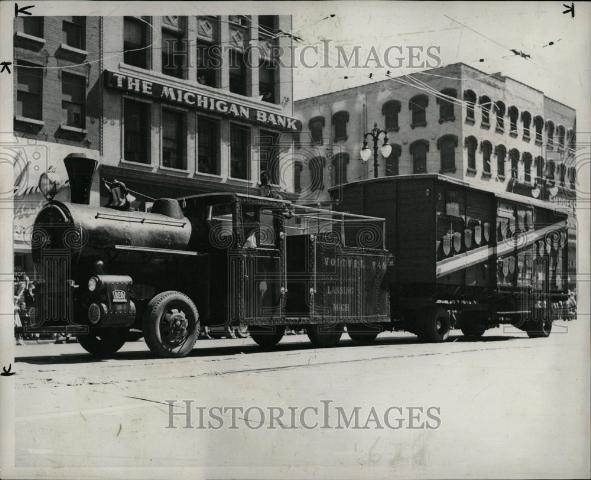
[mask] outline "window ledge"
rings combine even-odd
[[[506,175],[497,175],[496,179],[499,181],[504,182],[506,177],[504,176]]]
[[[455,122],[456,119],[454,115],[453,117],[451,117],[443,118],[439,119],[439,124],[445,123],[448,122]]]
[[[481,176],[481,178],[486,179],[490,179],[492,175],[491,174],[490,172],[483,172]]]
[[[400,127],[398,126],[395,127],[387,129],[389,128],[387,128],[385,129],[389,132],[398,132],[400,129]]]
[[[44,45],[46,44],[46,40],[44,38],[38,37],[21,32],[16,32],[15,35],[16,37],[21,39],[23,40],[30,41],[36,43],[40,45]]]
[[[475,123],[475,119],[473,118],[468,118],[468,116],[465,120],[465,123],[470,125],[474,125]]]
[[[427,126],[427,122],[419,122],[421,123],[411,124],[411,128],[413,129],[417,127],[425,127]]]
[[[535,143],[537,145],[542,145],[542,143],[543,143],[541,139],[536,138]]]
[[[349,136],[345,136],[341,137],[336,137],[334,138],[334,142],[336,142],[347,141],[348,137]]]
[[[531,137],[529,135],[525,135],[525,133],[522,138],[524,140],[522,141],[529,142],[530,142]]]
[[[516,138],[518,135],[517,131],[510,131],[509,135],[514,138]]]
[[[144,163],[127,160],[121,157],[120,162],[121,164],[148,169],[152,169],[153,167],[152,163]]]
[[[467,174],[475,175],[477,172],[478,171],[474,168],[468,167],[466,171]]]
[[[39,126],[44,126],[45,122],[42,120],[35,119],[27,117],[19,116],[15,116],[15,121],[32,125]]]
[[[490,123],[483,123],[485,122],[481,123],[481,128],[484,129],[488,129],[486,130],[490,129]]]
[[[82,135],[86,135],[87,133],[87,129],[83,128],[74,127],[69,125],[64,124],[60,124],[59,129],[66,132],[78,134]]]
[[[169,167],[163,165],[159,165],[159,170],[163,170],[165,171],[172,172],[180,174],[190,174],[189,170],[185,168],[181,168]]]
[[[452,173],[456,173],[456,168],[450,168],[448,169],[442,169],[438,172],[441,174]]]
[[[60,43],[59,49],[69,53],[71,53],[81,57],[86,57],[89,53],[85,50],[79,49],[77,48],[64,43]]]
[[[230,184],[241,185],[248,186],[252,185],[252,180],[229,177],[227,179],[227,183]]]
[[[504,128],[498,127],[498,125],[495,129],[495,133],[502,133],[500,134],[504,133]]]

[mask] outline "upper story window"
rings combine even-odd
[[[85,34],[86,18],[81,16],[75,16],[73,17],[65,17],[69,19],[62,22],[63,38],[63,42],[67,45],[84,51],[86,47],[85,42]]]
[[[519,116],[519,112],[517,108],[514,106],[510,106],[508,112],[510,123],[510,136],[515,137],[518,135],[517,128],[517,124]]]
[[[85,128],[86,83],[86,78],[83,76],[62,72],[62,110],[63,116],[62,123],[68,126],[83,129]]]
[[[271,103],[278,103],[278,97],[276,93],[277,81],[276,77],[278,72],[277,66],[272,61],[262,61],[259,68],[259,93],[261,96],[263,101]]]
[[[314,157],[309,161],[308,165],[310,172],[310,189],[313,191],[324,190],[324,170],[326,161],[324,157]]]
[[[554,131],[555,127],[553,122],[550,120],[546,122],[547,138],[547,143],[546,147],[548,150],[552,150],[554,146]]]
[[[466,123],[473,124],[475,123],[475,106],[477,99],[475,92],[471,90],[466,90],[464,93],[464,100],[466,104]]]
[[[261,130],[259,139],[260,171],[261,183],[265,177],[270,184],[279,184],[279,142],[280,136],[278,133],[269,131]]]
[[[43,86],[43,70],[40,66],[17,60],[16,73],[17,71],[17,108],[16,115],[22,117],[31,119],[42,120]]]
[[[187,51],[184,32],[185,32],[184,21],[184,17],[176,16],[163,17],[162,36],[162,73],[179,78],[186,78],[186,65]]]
[[[302,189],[301,184],[301,178],[303,170],[303,166],[302,162],[298,161],[294,161],[294,189],[295,193],[301,193]]]
[[[124,110],[123,120],[124,136],[124,159],[131,162],[150,164],[150,139],[151,123],[150,104],[125,98],[123,110]]]
[[[22,32],[28,35],[33,36],[39,38],[43,38],[44,32],[44,17],[40,16],[20,16],[16,18],[21,19],[22,23]]]
[[[401,103],[396,100],[391,100],[384,103],[382,107],[382,113],[385,117],[385,127],[386,131],[399,131],[399,113],[401,109]]]
[[[334,141],[346,141],[348,137],[347,134],[347,124],[349,120],[349,113],[346,111],[339,111],[334,114],[332,119],[334,127]]]
[[[219,36],[219,22],[217,17],[197,17],[197,35],[196,48],[197,62],[196,66],[197,72],[197,80],[200,84],[215,87],[219,87],[219,78],[222,61],[221,53],[222,51],[218,42]]]
[[[569,129],[567,135],[567,140],[569,152],[569,155],[574,155],[576,148],[576,134],[574,130],[573,129]]]
[[[229,22],[234,25],[242,27],[249,27],[250,25],[250,20],[248,16],[242,15],[230,15],[229,18]]]
[[[197,123],[197,152],[198,172],[216,175],[220,175],[220,156],[219,152],[220,138],[220,124],[218,120],[202,116],[198,116]]]
[[[576,167],[572,166],[568,168],[568,175],[569,185],[571,189],[575,189],[576,185]]]
[[[349,162],[349,155],[346,153],[339,153],[334,155],[331,161],[332,173],[332,186],[341,185],[347,183],[347,166]]]
[[[532,159],[532,155],[528,152],[524,152],[522,155],[522,159],[524,166],[524,180],[527,184],[531,182],[531,173]]]
[[[457,96],[457,91],[454,89],[445,88],[440,92],[445,98],[438,97],[437,100],[440,108],[439,123],[442,123],[450,121],[455,121],[454,100]]]
[[[437,145],[440,152],[440,173],[452,173],[456,171],[455,160],[455,150],[457,146],[458,142],[457,136],[453,135],[446,135],[438,139]]]
[[[495,154],[497,158],[497,177],[502,180],[505,178],[505,166],[506,152],[506,148],[503,144],[497,146],[495,149]]]
[[[557,128],[558,142],[558,149],[563,150],[565,146],[565,127],[561,125]]]
[[[309,122],[309,129],[311,134],[312,142],[317,145],[323,145],[323,130],[325,122],[324,117],[319,116],[312,118]]]
[[[392,149],[391,153],[389,157],[385,159],[386,166],[385,167],[385,176],[392,176],[399,175],[399,161],[402,149],[399,144],[391,144]]]
[[[553,185],[553,183],[555,176],[555,168],[556,166],[554,161],[549,159],[546,163],[545,170],[545,175],[548,180],[549,180],[551,185]]]
[[[544,172],[544,158],[541,156],[537,156],[535,160],[536,177],[536,181],[540,182],[543,180]]]
[[[163,109],[162,122],[162,163],[164,167],[185,170],[186,168],[186,113],[167,109]]]
[[[274,15],[258,15],[258,21],[259,37],[272,37],[276,35],[278,30],[278,16]]]
[[[505,109],[506,109],[505,105],[502,101],[498,101],[495,103],[496,123],[496,132],[503,133],[504,131],[504,121]]]
[[[565,186],[566,176],[566,166],[563,162],[558,165],[558,173],[559,183],[561,186]]]
[[[530,137],[531,115],[528,111],[523,111],[521,115],[521,117],[523,124],[523,140],[528,141],[529,141]]]
[[[467,149],[468,171],[474,173],[476,172],[476,152],[478,143],[476,138],[473,136],[468,136],[465,140],[465,146]]]
[[[491,101],[488,96],[481,96],[479,101],[481,108],[482,115],[481,128],[490,128],[490,117]]]
[[[535,143],[541,145],[542,143],[542,138],[544,122],[543,118],[540,116],[535,116],[533,120],[534,125],[535,129]]]
[[[413,173],[427,173],[427,154],[429,150],[429,142],[426,140],[417,140],[410,145],[409,149],[412,157],[413,163]]]
[[[520,157],[519,152],[517,149],[511,149],[509,152],[509,157],[511,164],[511,178],[515,180],[517,180],[518,176],[518,172],[519,158]]]
[[[140,18],[132,17],[124,17],[124,42],[123,46],[124,52],[124,63],[142,68],[149,68],[149,52],[150,54],[149,40],[150,22],[144,17]]]
[[[482,141],[481,144],[480,149],[482,153],[483,165],[483,176],[491,176],[491,164],[492,144],[488,141]]]
[[[229,67],[230,85],[230,91],[237,94],[243,95],[247,95],[247,71],[248,71],[244,52],[234,49],[230,49],[230,63]]]
[[[409,108],[411,111],[411,128],[419,127],[423,127],[427,125],[426,114],[429,99],[428,99],[427,95],[417,95],[410,100],[409,104]]]
[[[231,124],[230,131],[230,175],[232,178],[250,180],[251,132],[250,128],[236,124]]]

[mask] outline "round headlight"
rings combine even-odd
[[[88,281],[88,290],[92,292],[95,291],[98,285],[99,281],[97,277],[91,277]]]
[[[60,179],[58,175],[54,172],[48,171],[41,174],[38,184],[39,189],[46,199],[51,199],[57,194],[59,187],[60,183]]]

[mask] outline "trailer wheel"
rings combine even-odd
[[[487,324],[486,319],[483,315],[478,312],[471,312],[475,318],[468,318],[468,312],[461,312],[459,321],[459,325],[464,336],[472,339],[476,339],[481,337],[485,332],[487,328]]]
[[[552,312],[545,311],[542,309],[535,309],[532,315],[533,319],[529,321],[526,325],[526,332],[530,338],[546,338],[550,335],[552,328]]]
[[[237,338],[248,338],[249,336],[249,329],[247,325],[241,324],[239,326],[235,327],[234,331]]]
[[[437,343],[444,342],[449,337],[449,333],[451,329],[451,324],[449,314],[447,310],[441,306],[435,306],[427,309],[420,313],[419,336],[423,341]]]
[[[341,324],[313,324],[306,327],[307,334],[312,344],[316,347],[326,348],[336,346],[339,342],[345,327]]]
[[[182,357],[191,352],[199,333],[199,315],[196,307],[190,298],[185,294],[175,291],[165,291],[152,298],[148,304],[144,316],[143,327],[146,344],[154,354],[165,357]]]
[[[87,335],[78,335],[77,339],[79,343],[87,352],[96,357],[103,358],[112,355],[118,351],[125,343],[129,334],[129,329],[112,329],[103,329],[92,331]]]
[[[374,342],[381,330],[377,325],[367,324],[347,324],[347,332],[349,336],[354,343],[361,344],[370,344]]]
[[[285,325],[272,325],[268,326],[254,325],[250,325],[248,329],[251,338],[261,347],[266,349],[271,348],[278,344],[284,335],[285,329]]]

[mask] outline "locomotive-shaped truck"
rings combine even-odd
[[[305,328],[312,343],[322,347],[336,345],[347,325],[351,338],[363,341],[374,326],[389,323],[389,305],[387,275],[390,256],[384,248],[384,219],[299,206],[279,198],[231,193],[204,194],[177,199],[157,199],[149,212],[130,211],[125,186],[116,180],[110,183],[111,199],[105,207],[90,205],[90,189],[98,162],[83,155],[71,154],[65,159],[70,185],[71,203],[51,200],[57,181],[49,175],[42,176],[39,187],[50,199],[36,217],[32,237],[32,249],[38,285],[30,332],[68,332],[76,335],[83,348],[95,356],[111,355],[123,346],[131,328],[141,329],[150,351],[161,356],[185,356],[191,351],[201,328],[206,325],[247,325],[252,338],[263,347],[271,347],[280,341],[287,325]]]

